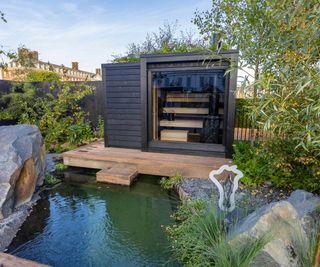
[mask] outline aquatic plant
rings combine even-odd
[[[162,188],[167,189],[167,190],[172,189],[178,184],[182,181],[183,177],[181,173],[176,173],[175,175],[168,178],[164,177],[160,180],[160,184]]]
[[[45,175],[44,184],[48,186],[52,186],[57,184],[61,182],[61,180],[51,174],[47,174]]]
[[[55,164],[55,170],[58,171],[62,171],[68,168],[69,167],[65,165],[61,162],[59,162]]]

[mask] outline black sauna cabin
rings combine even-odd
[[[214,56],[208,54],[188,53],[142,55],[140,63],[115,63],[102,65],[104,85],[106,89],[105,122],[105,146],[140,149],[146,151],[200,155],[231,157],[234,128],[236,76],[236,68],[230,67],[236,65],[238,58],[238,51],[231,50],[222,52]]]

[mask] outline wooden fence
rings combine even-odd
[[[260,129],[253,124],[248,113],[244,108],[240,107],[236,107],[235,118],[234,140],[251,141],[256,141],[257,139],[262,140],[268,139],[270,137],[270,133],[266,132],[261,129]]]

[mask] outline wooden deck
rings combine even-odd
[[[207,180],[210,170],[217,169],[222,165],[231,163],[230,159],[214,157],[209,157],[186,155],[149,152],[143,152],[136,149],[132,149],[109,147],[104,147],[103,141],[99,141],[78,148],[74,150],[63,153],[63,160],[65,165],[72,166],[106,170],[112,168],[117,164],[126,164],[135,166],[139,174],[144,174],[164,176],[171,176],[180,173],[185,177],[202,178]]]

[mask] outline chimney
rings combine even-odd
[[[27,58],[29,53],[29,50],[27,48],[21,47],[23,48],[18,48],[18,57],[21,58]]]
[[[78,62],[72,62],[72,70],[78,70],[78,64],[79,66]]]
[[[31,54],[31,59],[34,61],[38,61],[38,52],[36,51],[32,51]]]
[[[102,76],[101,75],[101,69],[100,68],[96,68],[96,75]]]

